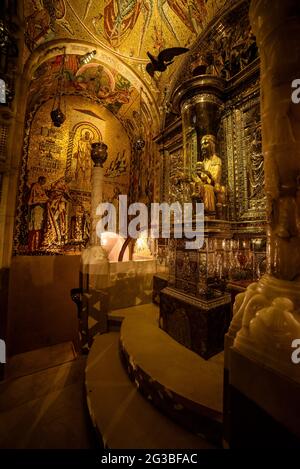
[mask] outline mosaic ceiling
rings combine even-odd
[[[126,78],[114,68],[96,60],[88,64],[80,64],[81,55],[67,54],[64,59],[64,55],[57,55],[43,62],[35,71],[31,81],[28,99],[28,111],[38,107],[42,103],[53,98],[57,92],[58,81],[60,76],[63,62],[64,60],[64,94],[71,96],[81,96],[88,99],[100,105],[99,113],[102,105],[115,115],[122,124],[128,135],[134,139],[138,134],[142,125],[144,134],[147,134],[153,128],[153,120],[149,109],[145,102],[141,97],[140,91]]]
[[[93,38],[94,42],[105,47],[109,47],[116,53],[125,58],[145,60],[147,51],[157,52],[167,47],[191,45],[195,38],[224,2],[219,0],[64,0],[25,0],[24,6],[27,26],[26,41],[28,47],[31,51],[39,44],[44,41],[63,36],[72,37],[79,37],[84,40]]]
[[[148,103],[145,115],[156,114],[156,121],[158,122],[159,109],[158,105],[163,96],[161,92],[178,71],[182,57],[175,58],[176,64],[172,65],[163,73],[156,72],[152,79],[146,71],[146,66],[149,61],[147,51],[155,55],[165,48],[181,46],[190,48],[199,34],[220,8],[225,4],[225,0],[24,0],[24,8],[26,23],[25,39],[27,47],[27,58],[42,44],[49,43],[49,49],[53,40],[61,41],[65,40],[95,45],[97,53],[91,64],[80,68],[79,59],[74,51],[68,49],[69,74],[68,85],[77,94],[81,93],[94,95],[119,117],[131,108],[125,120],[132,121],[133,111],[137,104],[137,97],[142,87],[148,97]],[[40,94],[46,80],[46,91],[50,93],[54,82],[55,68],[59,63],[59,58],[49,60],[45,53],[45,63],[35,70],[32,90]],[[152,100],[153,108],[149,104]]]
[[[31,51],[41,43],[62,37],[75,38],[85,41],[91,41],[111,51],[124,59],[134,63],[147,63],[147,51],[157,53],[164,48],[179,46],[190,46],[203,28],[211,19],[220,7],[224,4],[226,0],[64,0],[25,0],[24,4],[26,23],[26,44]]]

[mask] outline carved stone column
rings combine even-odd
[[[82,318],[85,318],[85,323],[88,324],[88,317],[93,318],[95,326],[93,327],[93,331],[87,330],[88,342],[90,345],[92,335],[98,332],[105,332],[107,329],[107,312],[109,307],[108,290],[110,282],[110,270],[108,256],[101,244],[96,232],[96,228],[99,217],[96,214],[97,207],[102,202],[103,192],[103,165],[107,158],[107,145],[101,142],[92,144],[91,157],[94,163],[92,171],[91,217],[91,228],[90,241],[88,247],[82,252],[81,261],[80,285],[83,295]]]
[[[89,266],[98,264],[103,260],[107,259],[106,251],[101,246],[101,244],[96,232],[96,228],[99,217],[96,214],[98,205],[102,202],[103,192],[103,165],[107,158],[107,145],[101,142],[92,144],[91,155],[94,165],[92,172],[92,183],[91,206],[91,214],[90,239],[88,248],[83,251],[82,260],[83,265]],[[91,267],[89,267],[89,272],[90,271]],[[95,270],[95,266],[92,270]],[[96,276],[96,271],[94,273]]]
[[[291,99],[292,89],[291,85],[293,80],[300,77],[300,6],[298,0],[273,1],[271,9],[269,2],[265,0],[254,0],[251,5],[250,16],[254,32],[257,38],[261,60],[261,95],[262,99],[261,108],[263,135],[263,149],[265,161],[265,187],[268,198],[269,218],[269,271],[273,276],[285,280],[293,280],[300,279],[300,106],[293,103]]]
[[[102,201],[103,195],[103,180],[104,172],[103,165],[107,158],[107,145],[101,142],[92,144],[91,157],[93,161],[94,165],[92,172],[92,183],[91,206],[91,228],[90,245],[99,245],[100,241],[96,233],[96,228],[99,217],[95,214],[98,206]]]
[[[291,360],[293,339],[300,338],[300,157],[300,105],[293,104],[291,99],[292,89],[291,84],[296,77],[300,77],[300,8],[298,0],[274,0],[271,9],[267,0],[251,0],[250,17],[260,50],[261,62],[261,98],[263,138],[263,149],[265,161],[265,182],[269,211],[268,246],[267,250],[268,272],[260,281],[249,286],[246,292],[237,296],[234,308],[234,314],[227,338],[228,345],[232,344],[247,353],[268,363],[273,367],[300,380],[300,367],[295,367]]]
[[[251,0],[250,17],[259,47],[261,59],[261,99],[263,138],[263,149],[265,161],[265,185],[268,198],[269,216],[269,226],[267,256],[269,268],[268,275],[264,277],[256,284],[250,286],[244,296],[237,299],[235,306],[236,314],[233,319],[231,329],[232,333],[242,327],[235,340],[235,345],[259,354],[273,366],[300,376],[300,368],[295,369],[291,361],[291,345],[293,338],[300,338],[300,261],[300,107],[291,101],[292,80],[300,75],[300,9],[298,0],[274,0],[271,9],[268,0]],[[276,344],[273,338],[276,330]]]
[[[272,6],[268,0],[252,0],[250,10],[250,21],[259,46],[261,62],[261,107],[265,181],[265,186],[268,202],[268,246],[267,251],[268,273],[257,282],[250,285],[247,290],[236,297],[231,326],[225,339],[225,392],[229,389],[226,384],[230,382],[232,390],[230,399],[225,398],[224,416],[225,424],[225,440],[231,440],[233,447],[240,434],[247,438],[247,432],[243,423],[237,425],[233,415],[241,402],[258,412],[257,426],[267,432],[263,415],[268,415],[282,426],[278,431],[288,428],[292,435],[300,436],[297,420],[298,405],[293,396],[298,396],[300,387],[300,366],[293,363],[292,356],[294,349],[292,344],[295,339],[300,339],[300,105],[292,104],[292,80],[300,77],[300,7],[299,0],[273,0]],[[283,413],[282,406],[286,391],[290,394]],[[272,387],[272,400],[267,396],[265,389]],[[235,392],[241,393],[238,401],[234,399]],[[242,374],[244,369],[248,369],[248,378]],[[231,419],[231,438],[228,423]],[[276,444],[275,436],[272,444]],[[264,414],[259,414],[260,408]]]

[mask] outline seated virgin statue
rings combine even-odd
[[[216,153],[216,138],[212,135],[205,135],[201,140],[201,151],[204,158],[202,162],[197,162],[196,167],[196,173],[192,176],[191,189],[191,196],[193,200],[200,201],[204,203],[205,212],[210,215],[215,215],[217,212],[218,218],[224,218],[223,210],[226,204],[226,188],[221,186],[222,162],[220,158]]]

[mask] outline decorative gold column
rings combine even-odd
[[[265,185],[268,201],[268,246],[267,250],[268,274],[255,283],[249,286],[246,292],[237,296],[234,308],[234,315],[226,340],[228,351],[230,345],[241,353],[295,380],[300,383],[300,365],[296,366],[292,361],[292,343],[294,339],[300,339],[300,106],[292,102],[292,81],[296,78],[300,78],[300,7],[299,0],[273,0],[271,6],[269,0],[252,0],[250,11],[250,18],[254,32],[257,38],[261,60],[261,108],[263,135],[263,149],[265,161]]]

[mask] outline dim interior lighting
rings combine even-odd
[[[140,238],[138,238],[136,242],[137,247],[140,248],[141,248],[147,244],[144,239]]]
[[[140,249],[143,248],[149,249],[148,248],[148,239],[147,232],[145,231],[143,231],[139,236],[136,241],[136,247]]]
[[[102,236],[101,237],[101,244],[102,246],[106,246],[107,244],[107,239]]]
[[[124,244],[125,239],[118,234],[114,232],[105,231],[101,233],[100,243],[106,252],[108,256],[109,262],[118,262],[119,255]],[[129,250],[127,247],[124,255],[123,260],[129,260]]]
[[[148,236],[147,231],[143,231],[139,236],[136,241],[134,248],[133,259],[134,260],[152,259],[152,254],[149,245],[148,240]]]
[[[90,52],[89,52],[82,56],[80,60],[80,64],[82,65],[90,63],[92,59],[93,59],[97,52],[98,51],[94,50]]]

